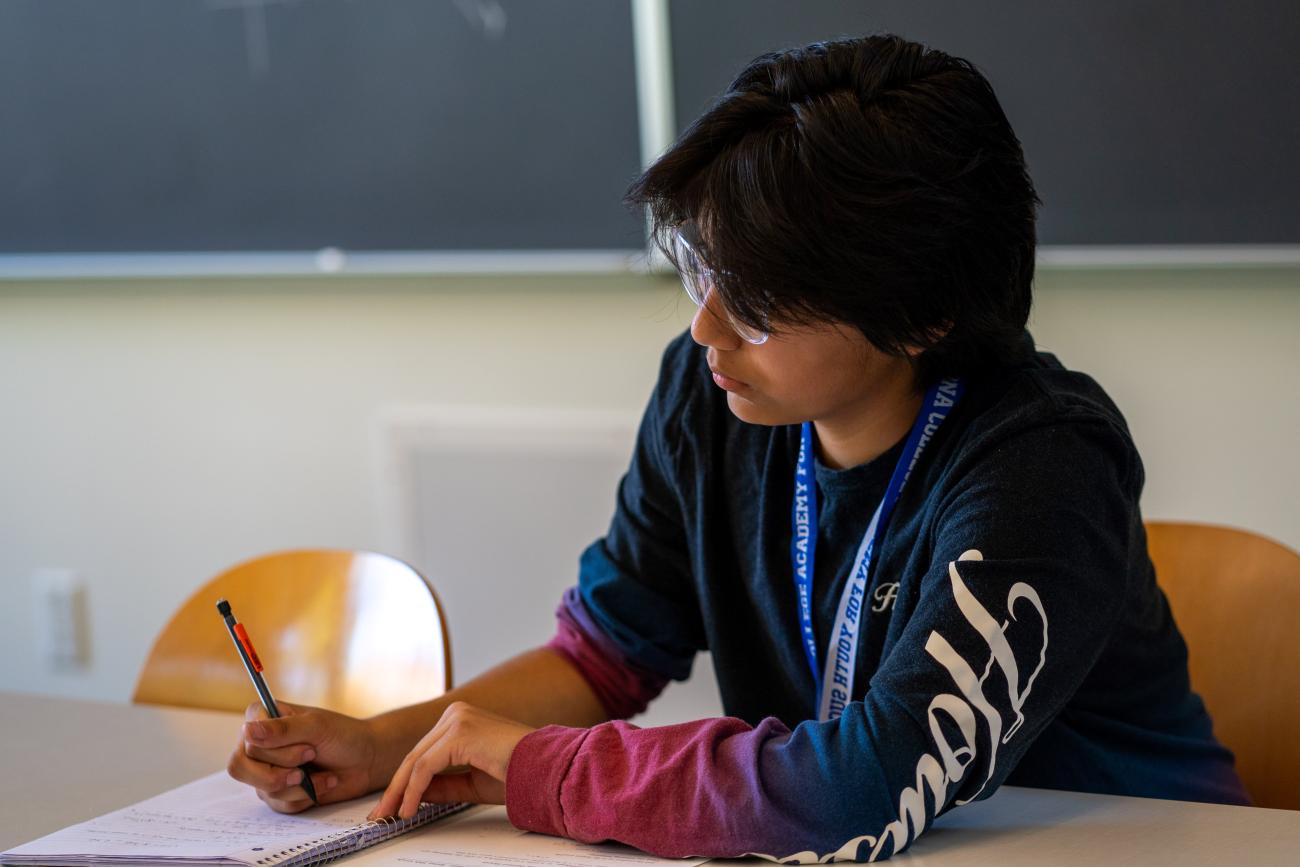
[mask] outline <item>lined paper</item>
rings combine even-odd
[[[259,800],[251,788],[230,778],[225,772],[218,772],[160,795],[43,837],[4,853],[4,859],[75,858],[80,864],[102,859],[182,859],[216,863],[251,863],[287,848],[341,833],[365,823],[367,814],[378,801],[378,795],[313,809],[297,816],[277,814]]]

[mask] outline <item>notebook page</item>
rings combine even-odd
[[[248,861],[362,825],[379,795],[313,809],[301,815],[278,815],[258,799],[252,788],[231,779],[225,772],[219,772],[144,801],[61,830],[4,853],[0,860],[10,861],[16,855],[27,861],[50,856],[127,858],[140,861],[170,859],[214,861],[226,859]]]

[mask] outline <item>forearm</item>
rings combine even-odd
[[[435,699],[384,713],[370,720],[376,743],[376,779],[387,781],[407,753],[437,722],[446,708],[453,702],[462,701],[534,727],[555,724],[576,727],[587,727],[609,720],[608,714],[587,681],[563,655],[545,648],[538,648],[518,655]]]

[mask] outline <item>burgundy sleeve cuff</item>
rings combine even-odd
[[[525,736],[514,748],[507,767],[506,782],[506,807],[509,821],[518,829],[556,836],[567,836],[561,801],[562,785],[578,751],[591,730],[551,725],[537,730]]]

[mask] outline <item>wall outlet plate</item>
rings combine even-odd
[[[84,580],[75,570],[48,568],[35,571],[32,577],[36,642],[41,663],[49,671],[81,670],[88,667],[90,659],[89,626],[87,603],[87,592]]]

